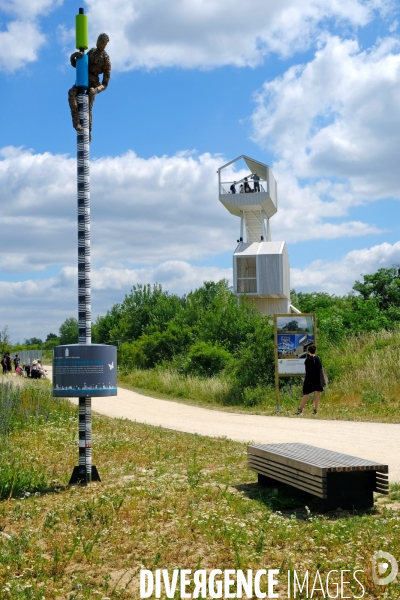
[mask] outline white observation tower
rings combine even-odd
[[[286,241],[272,241],[269,220],[278,211],[277,183],[270,168],[262,163],[243,155],[218,168],[219,200],[230,213],[240,218],[240,233],[237,246],[233,258],[233,285],[240,302],[246,297],[264,314],[270,315],[290,313],[290,309],[299,312],[290,304],[290,269]],[[250,172],[240,179],[228,181],[223,177],[224,170],[243,159]]]

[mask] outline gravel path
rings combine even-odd
[[[390,482],[400,481],[400,424],[389,424],[349,421],[308,419],[304,416],[297,418],[270,416],[249,415],[207,409],[167,400],[160,400],[118,387],[118,397],[92,398],[93,411],[114,418],[125,418],[135,421],[178,431],[216,437],[226,437],[239,442],[271,443],[294,442],[301,442],[379,462],[389,465]],[[48,374],[51,379],[51,367],[46,367]]]

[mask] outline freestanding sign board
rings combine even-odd
[[[73,344],[69,345],[55,346],[53,353],[53,397],[100,397],[117,395],[117,350],[115,346],[99,344]]]
[[[275,344],[275,370],[276,402],[277,410],[279,410],[279,377],[305,376],[305,367],[304,363],[307,356],[307,350],[309,346],[316,343],[316,321],[315,314],[311,313],[303,313],[295,314],[277,314],[274,316]]]

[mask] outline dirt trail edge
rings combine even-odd
[[[400,424],[392,424],[310,419],[304,417],[294,418],[238,414],[186,405],[181,403],[149,397],[118,387],[118,397],[92,398],[93,411],[114,418],[122,418],[178,431],[214,437],[225,437],[239,442],[272,443],[300,442],[356,456],[389,465],[389,483],[400,482]]]

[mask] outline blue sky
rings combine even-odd
[[[109,88],[96,98],[91,149],[93,315],[101,314],[124,297],[134,283],[161,282],[166,289],[184,294],[209,279],[231,278],[231,261],[240,224],[218,202],[216,168],[243,153],[271,165],[279,185],[279,212],[271,221],[272,238],[287,240],[290,258],[292,287],[306,291],[322,290],[334,294],[347,293],[359,275],[400,262],[399,201],[400,62],[398,25],[400,4],[391,0],[349,0],[345,3],[322,0],[248,0],[245,7],[235,0],[174,0],[93,0],[83,3],[43,0],[0,0],[0,74],[2,94],[0,161],[0,190],[2,207],[0,265],[1,327],[8,325],[14,341],[55,331],[66,317],[76,315],[76,194],[75,163],[76,141],[67,103],[67,90],[75,81],[68,57],[74,50],[74,19],[80,5],[89,13],[91,45],[102,30],[108,33],[112,73]]]

